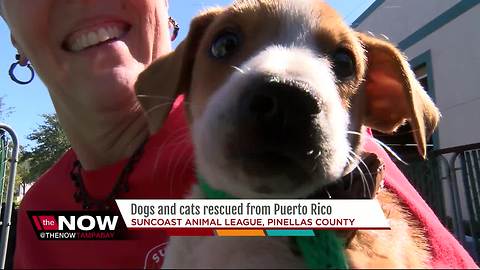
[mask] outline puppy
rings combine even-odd
[[[187,110],[194,143],[197,170],[212,188],[224,191],[239,198],[311,198],[360,167],[363,155],[361,133],[366,126],[390,134],[406,121],[410,122],[420,155],[426,157],[426,139],[434,130],[439,119],[439,111],[418,82],[403,55],[389,42],[353,31],[332,8],[319,0],[238,0],[229,7],[208,9],[193,20],[188,37],[174,51],[155,62],[140,75],[136,85],[136,91],[147,114],[151,133],[159,129],[169,109],[158,105],[158,95],[170,96],[185,93]],[[165,268],[305,268],[304,260],[293,252],[288,238],[241,238],[182,237],[171,239],[164,263]],[[420,227],[393,194],[381,187],[370,194],[379,200],[391,224],[392,231],[359,231],[349,235],[345,251],[350,268],[423,268],[428,266],[430,253]],[[193,187],[192,198],[204,197],[197,187]]]

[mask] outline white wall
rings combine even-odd
[[[434,77],[436,102],[443,116],[439,128],[440,148],[456,146],[480,142],[480,5],[477,5],[405,51],[408,57],[412,58],[430,49],[431,51]]]
[[[397,43],[399,42],[418,29],[460,1],[461,0],[387,0],[380,6],[357,27],[358,30],[365,32],[369,31],[375,34],[385,34],[392,42]]]

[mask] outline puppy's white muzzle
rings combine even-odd
[[[340,177],[347,163],[350,147],[347,138],[348,114],[338,93],[335,79],[328,60],[315,54],[307,48],[271,46],[249,60],[239,67],[227,81],[210,99],[203,113],[194,123],[193,130],[199,172],[209,181],[212,186],[242,197],[294,197],[305,196],[324,185]]]

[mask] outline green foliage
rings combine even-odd
[[[43,114],[44,122],[26,138],[36,142],[36,146],[29,151],[25,151],[20,161],[21,166],[29,172],[22,176],[22,182],[26,184],[34,181],[53,165],[66,150],[70,149],[70,144],[63,130],[60,125],[56,114]]]
[[[18,192],[21,185],[24,189],[26,185],[35,181],[47,170],[51,167],[70,146],[70,144],[58,121],[56,114],[42,114],[44,122],[26,138],[35,142],[35,146],[29,150],[22,146],[19,147],[19,154],[18,158],[15,182],[15,190]],[[6,148],[7,154],[6,160],[1,160],[1,166],[4,166],[5,172],[3,180],[0,184],[0,188],[2,201],[6,200],[7,186],[10,173],[10,163],[13,146],[11,141],[7,139],[8,144]],[[0,117],[2,110],[2,100],[0,96]]]
[[[6,103],[5,105],[4,100],[5,96],[0,96],[0,121],[2,121],[6,118],[14,111],[13,107],[6,107]]]

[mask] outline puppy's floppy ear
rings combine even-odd
[[[365,97],[365,110],[364,123],[365,125],[385,133],[392,133],[407,120],[410,122],[420,155],[424,158],[426,157],[426,139],[432,134],[438,123],[440,116],[439,111],[418,81],[402,53],[391,44],[389,42],[372,37],[365,34],[359,33],[359,37],[365,48],[368,62],[364,85]]]
[[[185,40],[181,42],[174,51],[158,59],[139,75],[135,85],[136,93],[140,103],[147,115],[150,133],[153,134],[161,127],[173,104],[173,100],[180,94],[189,90],[191,79],[191,74],[196,53],[204,33],[207,28],[217,15],[224,10],[220,8],[214,8],[206,11],[195,18],[191,23],[189,32]]]

